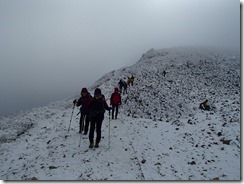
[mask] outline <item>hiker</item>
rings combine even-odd
[[[97,137],[96,135],[95,149],[96,147],[98,149],[101,138],[101,132],[102,122],[104,118],[105,109],[109,111],[112,109],[107,105],[104,95],[102,95],[101,90],[100,88],[96,88],[94,92],[94,96],[91,100],[89,105],[90,119],[91,123],[89,135],[89,139],[90,143],[89,148],[93,148],[94,146],[94,132],[96,128]]]
[[[80,126],[79,133],[82,133],[83,129],[84,131],[84,135],[87,135],[89,126],[89,111],[88,107],[89,103],[92,98],[92,97],[88,91],[87,88],[82,88],[81,92],[81,96],[77,102],[76,98],[73,102],[78,108],[78,106],[82,106],[80,108]],[[85,129],[84,126],[84,120],[85,122]]]
[[[164,78],[166,74],[166,73],[165,69],[163,72]]]
[[[131,78],[129,76],[127,80],[127,85],[130,86],[131,82]]]
[[[130,79],[131,79],[131,86],[133,86],[134,78],[133,74]]]
[[[128,86],[126,82],[124,80],[123,83],[124,81],[123,88],[124,88],[123,95],[126,94],[127,94],[127,86]]]
[[[110,100],[110,104],[112,107],[112,119],[114,119],[114,109],[115,111],[115,119],[117,119],[119,105],[121,105],[121,96],[117,87],[113,89],[115,90],[114,91],[111,96]]]
[[[121,80],[118,82],[120,93],[122,93],[122,89],[123,89],[125,83],[123,79],[119,79]]]
[[[199,107],[200,109],[204,110],[208,110],[209,111],[210,110],[210,106],[208,104],[208,100],[206,100],[200,104]]]

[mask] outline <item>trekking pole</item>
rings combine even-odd
[[[110,120],[111,122],[110,113],[110,109],[109,112],[109,150],[110,148]]]
[[[80,136],[79,146],[80,148],[81,140],[81,133]]]
[[[74,110],[75,106],[75,104],[74,104],[71,116],[70,122],[68,130],[69,133],[71,123]]]
[[[82,136],[81,135],[84,128],[84,124],[85,116],[82,116],[84,117],[80,117],[82,118],[81,121],[81,125],[80,132],[81,130],[80,135],[79,148],[81,143],[81,138]]]

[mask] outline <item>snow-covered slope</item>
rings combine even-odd
[[[240,58],[227,56],[219,51],[214,51],[206,49],[194,48],[175,48],[171,49],[155,50],[153,49],[149,50],[135,65],[112,72],[106,75],[95,84],[96,87],[102,84],[107,87],[104,89],[111,89],[110,83],[115,84],[120,79],[131,75],[132,73],[136,78],[136,88],[130,88],[130,94],[125,100],[127,103],[126,109],[129,116],[136,117],[140,117],[153,119],[172,118],[188,117],[192,113],[196,111],[194,107],[198,107],[199,103],[207,99],[216,109],[220,108],[219,104],[223,97],[238,103],[240,100]],[[164,78],[163,71],[167,71]],[[105,83],[110,80],[112,80],[112,82]]]
[[[96,87],[100,87],[107,100],[121,78],[126,78],[134,74],[135,82],[128,90],[128,94],[122,95],[123,101],[118,120],[109,120],[108,113],[105,114],[102,130],[102,137],[101,146],[97,149],[88,149],[88,136],[78,134],[78,108],[75,109],[70,131],[68,132],[72,109],[72,99],[52,103],[48,106],[35,109],[31,112],[19,114],[11,117],[6,117],[0,120],[0,139],[1,143],[0,160],[0,179],[5,180],[240,180],[240,55],[214,48],[173,48],[157,50],[152,49],[145,53],[136,64],[110,72],[93,84],[89,89],[92,94]],[[213,111],[204,111],[198,109],[199,103],[208,99]],[[111,131],[109,144],[109,126]],[[162,75],[165,70],[167,75]]]

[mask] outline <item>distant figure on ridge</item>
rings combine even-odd
[[[165,69],[163,72],[164,78],[166,74],[166,73]]]
[[[129,76],[127,80],[127,85],[130,86],[131,84],[131,78]]]
[[[131,79],[131,84],[133,87],[134,78],[133,74],[130,79]]]
[[[119,79],[121,80],[118,82],[120,93],[124,92],[121,90],[125,87],[124,86],[125,83],[123,79]]]
[[[127,82],[123,81],[124,85],[123,83],[124,92],[123,90],[123,95],[126,94],[127,94],[127,86],[128,88]],[[125,79],[126,79],[126,78],[125,77]]]

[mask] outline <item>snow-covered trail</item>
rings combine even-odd
[[[211,180],[217,178],[226,180],[240,179],[240,172],[240,154],[237,154],[240,150],[238,141],[233,140],[230,145],[224,144],[220,141],[219,132],[231,133],[238,136],[238,132],[233,129],[224,127],[220,130],[218,124],[220,120],[214,113],[201,111],[190,119],[182,119],[171,122],[132,118],[125,116],[122,109],[117,120],[110,120],[110,150],[109,147],[109,120],[108,113],[106,113],[102,128],[102,140],[99,148],[89,149],[89,144],[88,135],[82,135],[80,147],[79,146],[80,135],[78,131],[79,116],[76,116],[77,110],[75,110],[69,133],[68,128],[70,120],[71,108],[64,111],[53,110],[53,112],[49,109],[50,116],[47,116],[13,142],[1,144],[0,160],[1,162],[1,179],[6,180]]]
[[[124,148],[129,137],[124,137],[123,134],[117,134],[119,130],[125,130],[122,124],[114,120],[111,121],[111,142],[110,149],[108,149],[108,116],[106,115],[103,125],[102,140],[100,147],[97,149],[88,149],[89,144],[88,135],[82,135],[81,143],[79,148],[80,135],[78,132],[78,125],[79,117],[74,114],[74,118],[71,124],[71,128],[69,132],[67,131],[70,119],[70,114],[68,112],[58,113],[53,112],[52,116],[44,121],[41,121],[35,126],[13,142],[1,144],[1,179],[8,180],[39,179],[37,180],[92,180],[120,179],[134,179],[135,174],[137,167],[131,163],[131,153]],[[123,147],[117,142],[122,142],[125,144]]]
[[[1,144],[1,179],[8,180],[87,180],[101,180],[114,179],[112,180],[140,179],[141,172],[134,160],[135,156],[130,144],[131,142],[130,134],[126,133],[127,130],[126,123],[122,123],[118,120],[111,120],[110,125],[111,130],[110,133],[110,149],[108,138],[109,119],[107,113],[104,119],[101,146],[97,149],[88,149],[89,144],[88,135],[82,135],[78,134],[78,127],[79,117],[75,115],[76,111],[75,110],[69,133],[68,129],[71,113],[69,109],[64,112],[53,111],[51,116],[46,116],[46,119],[43,119],[13,142]],[[81,139],[81,143],[79,148],[80,137]]]

